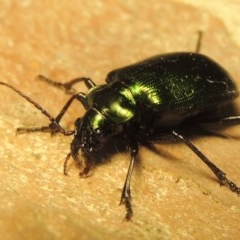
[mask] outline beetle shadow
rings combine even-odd
[[[99,165],[106,164],[111,161],[112,157],[117,154],[120,153],[126,153],[129,160],[130,162],[130,144],[129,139],[128,139],[124,137],[117,137],[106,143],[101,150],[92,154],[91,159],[91,160],[94,164],[93,163],[93,168],[98,166]],[[174,137],[169,134],[165,135],[164,133],[160,138],[153,140],[148,141],[144,140],[140,140],[139,150],[143,147],[147,148],[147,149],[156,154],[164,158],[165,159],[173,161],[179,161],[180,159],[173,153],[163,148],[159,149],[158,145],[177,144],[179,144],[179,140],[178,142]],[[141,154],[139,151],[136,161],[135,167],[139,167],[141,163],[142,159]]]
[[[113,156],[119,153],[126,153],[128,158],[129,158],[129,163],[131,158],[130,155],[130,144],[129,139],[128,139],[124,137],[113,138],[110,142],[107,142],[102,148],[102,149],[92,154],[91,159],[93,163],[93,169],[97,167],[99,165],[106,164],[110,162]],[[162,144],[169,144],[173,143],[174,139],[170,135],[164,137],[164,140],[155,142],[147,141],[140,141],[139,149],[141,149],[141,147],[144,147],[156,154],[161,156],[166,159],[176,161],[181,160],[175,155],[164,148],[160,149],[155,145]],[[135,166],[137,169],[140,165],[142,160],[141,153],[139,153],[136,159]]]
[[[204,136],[205,137],[219,137],[225,139],[233,138],[234,139],[240,139],[240,135],[232,136],[221,131],[227,128],[236,125],[240,125],[240,119],[228,121],[222,121],[223,117],[222,116],[228,117],[231,116],[238,116],[238,114],[234,106],[235,105],[229,105],[225,108],[222,108],[221,111],[216,111],[214,115],[212,112],[205,111],[203,114],[190,118],[177,128],[177,131],[190,141],[192,141]],[[171,135],[171,131],[170,131],[164,129],[159,131],[154,131],[154,134],[148,138],[144,137],[140,140],[140,145],[139,147],[143,146],[154,153],[162,157],[167,160],[174,161],[181,161],[180,157],[166,149],[164,147],[160,149],[157,145],[167,145],[169,144],[174,145],[178,144],[182,142]],[[123,136],[119,136],[104,144],[101,150],[92,154],[91,159],[93,162],[93,168],[97,167],[98,165],[105,164],[111,161],[112,157],[118,153],[127,153],[130,162],[130,156],[129,149],[130,143],[128,138]],[[138,168],[143,160],[140,153],[136,160],[136,167]],[[210,179],[215,179],[214,176],[209,175]],[[191,151],[186,145],[185,147],[190,151]]]
[[[91,156],[91,160],[94,164],[95,165],[101,165],[109,162],[113,156],[117,154],[118,153],[123,153],[128,151],[128,147],[129,143],[128,143],[127,139],[123,138],[114,138],[110,141],[105,143],[102,148],[98,151],[94,152]]]
[[[189,118],[183,125],[181,131],[191,139],[198,138],[202,136],[211,136],[223,138],[228,139],[232,138],[237,140],[240,139],[240,134],[235,135],[232,131],[231,134],[223,132],[227,129],[234,126],[240,125],[240,117],[239,113],[236,107],[236,105],[232,104],[228,104],[218,109],[213,112],[212,110],[208,110],[204,111],[200,114],[192,118]],[[231,119],[231,117],[239,117],[237,118]]]

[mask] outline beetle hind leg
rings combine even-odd
[[[236,193],[240,196],[240,188],[233,182],[227,178],[225,173],[209,160],[204,154],[187,139],[179,133],[175,131],[172,131],[172,135],[176,138],[180,140],[186,144],[202,161],[209,167],[218,179],[220,185],[223,185],[227,187],[232,191]]]
[[[233,182],[229,180],[226,176],[226,174],[222,172],[222,171],[218,169],[219,170],[217,174],[218,180],[219,178],[220,185],[223,185],[227,187],[232,191],[236,193],[240,196],[240,188]]]
[[[200,51],[201,45],[203,33],[202,31],[198,31],[198,38],[195,51],[197,53],[201,52]]]

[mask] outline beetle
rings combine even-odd
[[[67,174],[67,163],[70,157],[79,162],[84,162],[84,167],[80,175],[85,177],[90,170],[93,163],[92,157],[96,152],[101,151],[102,147],[114,138],[127,137],[131,159],[121,196],[120,204],[124,204],[126,208],[125,220],[130,220],[133,214],[131,200],[130,182],[135,163],[137,158],[140,144],[158,140],[163,136],[171,136],[187,145],[214,173],[221,185],[225,185],[232,191],[240,195],[240,188],[233,182],[227,178],[225,173],[210,161],[182,132],[185,126],[213,122],[239,122],[240,116],[214,116],[218,109],[222,109],[224,105],[232,105],[233,100],[239,95],[237,88],[229,74],[217,63],[208,57],[196,52],[180,52],[155,56],[137,63],[111,71],[107,76],[105,84],[97,85],[89,78],[78,78],[66,83],[58,83],[42,76],[41,79],[72,93],[74,84],[83,81],[89,90],[87,94],[80,92],[73,94],[56,117],[52,117],[49,113],[33,100],[14,87],[1,81],[0,84],[9,87],[31,103],[45,115],[49,118],[51,123],[47,126],[31,129],[18,128],[17,132],[48,131],[53,134],[59,132],[65,135],[74,135],[70,152],[66,157],[64,164],[64,173]],[[86,110],[85,114],[75,121],[75,129],[69,131],[61,127],[60,121],[71,104],[75,100],[79,101]]]

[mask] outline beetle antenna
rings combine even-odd
[[[33,105],[34,105],[34,107],[41,111],[51,122],[51,123],[55,125],[62,134],[67,135],[72,135],[73,133],[73,131],[67,131],[62,128],[59,124],[54,117],[53,117],[42,107],[36,102],[14,87],[4,82],[0,82],[0,85],[3,85],[11,89],[24,98]]]

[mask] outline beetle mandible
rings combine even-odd
[[[215,165],[182,134],[181,129],[191,122],[191,125],[207,122],[218,121],[239,122],[240,116],[219,116],[212,119],[204,116],[210,113],[214,115],[217,109],[221,109],[224,105],[229,104],[238,96],[238,90],[228,73],[218,64],[206,56],[197,53],[200,45],[201,34],[196,52],[184,52],[159,55],[126,67],[121,68],[111,71],[106,78],[106,84],[97,85],[89,78],[78,78],[64,84],[55,82],[42,76],[41,79],[71,92],[74,84],[83,81],[89,90],[88,94],[80,92],[72,95],[56,118],[52,117],[49,113],[38,104],[23,93],[9,84],[2,82],[0,84],[9,87],[27,100],[48,117],[51,123],[47,126],[31,129],[20,128],[16,131],[48,131],[52,133],[60,132],[65,135],[75,135],[71,144],[71,150],[64,163],[64,173],[67,174],[67,163],[71,155],[75,161],[84,161],[85,167],[79,175],[83,176],[87,175],[93,163],[91,156],[97,151],[101,150],[102,146],[114,138],[126,136],[129,140],[129,146],[131,157],[130,163],[122,192],[120,203],[124,203],[126,208],[126,220],[131,220],[132,214],[130,183],[140,144],[158,138],[156,133],[165,136],[169,135],[185,143],[214,173],[221,185],[225,185],[233,192],[240,194],[240,188],[226,177],[226,174]],[[74,100],[78,100],[86,110],[85,114],[75,121],[75,130],[71,131],[64,130],[59,123],[69,107]]]

